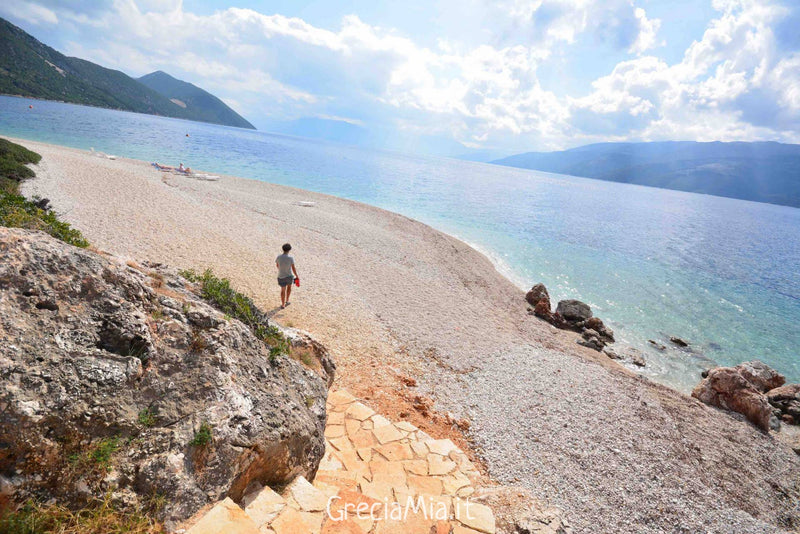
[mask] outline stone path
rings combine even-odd
[[[279,493],[266,486],[244,496],[242,508],[228,498],[219,502],[188,530],[186,534],[394,534],[495,534],[495,518],[489,507],[469,501],[480,474],[465,454],[448,439],[435,440],[408,422],[393,423],[357,400],[343,389],[329,393],[327,405],[326,452],[313,483],[300,476]]]

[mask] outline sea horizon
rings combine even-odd
[[[792,292],[792,272],[800,268],[800,251],[788,240],[800,227],[800,209],[784,206],[512,168],[486,163],[363,148],[333,142],[35,99],[32,111],[24,98],[2,96],[0,100],[1,135],[87,150],[92,149],[121,157],[178,165],[179,161],[195,169],[276,183],[350,199],[409,216],[467,243],[490,259],[498,271],[523,291],[541,281],[549,288],[553,302],[571,297],[583,300],[616,331],[618,343],[642,350],[649,365],[640,373],[687,393],[700,380],[701,369],[758,358],[787,376],[788,381],[800,381],[800,364],[792,357],[800,342],[790,326],[800,320],[800,297]],[[671,335],[690,341],[688,350],[669,345]],[[738,225],[748,235],[715,235]],[[623,216],[614,208],[627,202],[633,211]],[[649,338],[669,348],[663,352],[648,343]],[[448,198],[459,185],[459,198]],[[520,301],[520,313],[525,313],[525,303]]]

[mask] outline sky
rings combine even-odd
[[[279,130],[287,125],[328,125],[328,133],[348,141],[354,134],[388,147],[420,148],[425,146],[503,154],[564,149],[595,142],[677,140],[712,141],[755,140],[800,141],[800,0],[349,0],[333,2],[298,0],[220,2],[215,0],[94,0],[88,3],[63,0],[0,1],[0,15],[57,50],[138,76],[160,69],[214,93],[261,130]]]

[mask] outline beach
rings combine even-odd
[[[641,377],[595,351],[576,345],[577,334],[558,330],[526,313],[524,293],[499,273],[487,258],[459,240],[406,217],[351,201],[268,183],[226,176],[214,182],[159,172],[144,161],[99,158],[84,151],[23,140],[14,140],[43,155],[34,179],[23,184],[23,193],[48,198],[62,218],[78,227],[96,248],[139,262],[146,261],[199,270],[210,268],[248,294],[280,324],[309,331],[330,349],[338,367],[336,384],[396,418],[404,413],[422,428],[434,432],[460,433],[443,425],[428,425],[412,407],[417,394],[433,397],[437,411],[470,421],[466,437],[494,480],[528,487],[539,499],[563,508],[577,532],[787,532],[800,526],[800,458],[784,444],[743,421]],[[281,311],[273,261],[286,241],[292,243],[301,283],[287,309]]]

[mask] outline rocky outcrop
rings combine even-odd
[[[708,370],[706,377],[692,390],[692,396],[707,404],[743,414],[750,422],[765,432],[777,428],[780,424],[773,414],[773,409],[765,393],[784,384],[785,378],[760,361],[751,361],[732,367],[720,367]]]
[[[280,484],[300,475],[312,478],[324,453],[326,382],[332,380],[333,366],[323,349],[294,331],[288,334],[292,356],[273,352],[242,323],[224,315],[196,296],[183,278],[166,269],[144,269],[65,244],[39,232],[0,228],[0,437],[0,474],[4,491],[18,501],[34,496],[75,502],[110,493],[117,504],[143,504],[155,496],[169,497],[159,515],[170,525],[193,514],[204,505],[227,496],[238,501],[252,483]]]
[[[561,329],[571,330],[582,334],[581,338],[575,340],[578,344],[601,352],[607,345],[615,341],[613,330],[605,325],[600,318],[594,317],[589,305],[578,300],[571,299],[559,301],[555,312],[552,311],[549,294],[544,284],[538,283],[531,288],[526,295],[526,301],[534,308],[528,308],[528,313],[532,313],[538,317]]]

